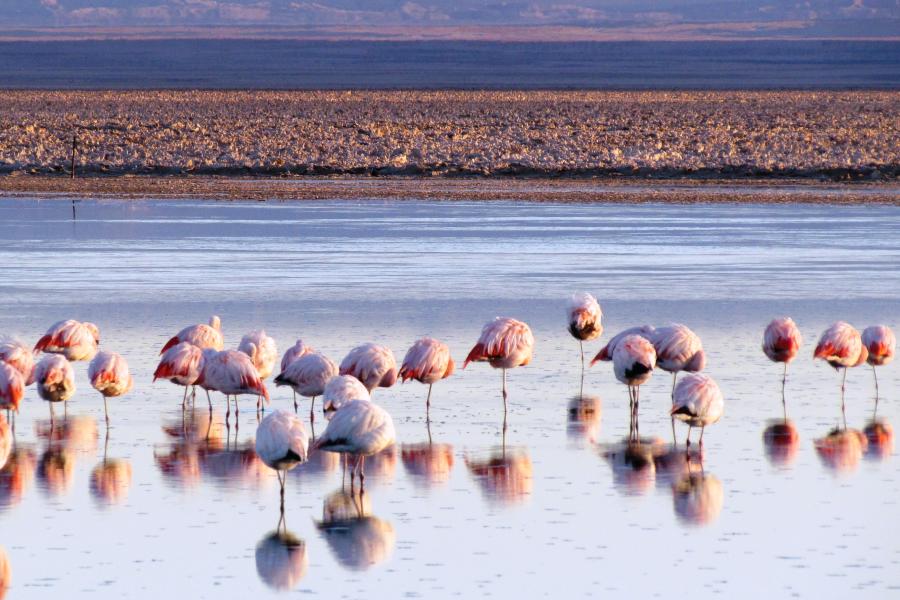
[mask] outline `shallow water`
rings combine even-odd
[[[69,200],[0,200],[0,330],[33,343],[53,321],[71,317],[98,323],[105,347],[125,354],[137,381],[134,392],[110,404],[112,423],[107,436],[100,397],[89,388],[85,364],[76,364],[78,392],[48,432],[49,409],[30,388],[16,424],[16,454],[0,474],[0,542],[12,573],[8,597],[86,596],[121,597],[266,595],[280,588],[332,597],[556,596],[796,596],[886,598],[900,593],[897,503],[900,481],[893,445],[853,447],[830,462],[817,455],[814,442],[840,423],[839,380],[829,366],[809,360],[817,335],[833,320],[900,326],[900,208],[779,205],[584,205],[387,202],[244,203],[79,201],[74,223]],[[277,479],[251,452],[256,416],[250,398],[227,429],[220,395],[211,420],[203,398],[182,418],[180,388],[151,380],[159,349],[176,330],[221,314],[227,346],[235,346],[243,333],[263,326],[283,350],[300,336],[336,360],[363,340],[389,344],[399,359],[418,336],[442,338],[461,362],[486,320],[500,313],[529,321],[537,339],[533,364],[509,373],[510,407],[504,448],[500,374],[479,363],[434,386],[429,437],[424,420],[424,385],[408,384],[375,393],[397,424],[398,448],[367,464],[367,494],[355,504],[339,494],[342,473],[334,456],[322,455],[288,476],[286,526],[303,544],[268,538],[279,522]],[[586,346],[592,354],[615,332],[634,323],[684,322],[703,337],[710,372],[726,396],[726,416],[705,434],[704,460],[686,465],[664,445],[672,436],[665,408],[672,379],[660,371],[642,388],[640,434],[661,439],[651,453],[624,456],[628,394],[602,362],[581,377],[577,343],[564,330],[564,299],[577,288],[594,292],[604,306],[605,335]],[[782,415],[780,369],[759,351],[762,329],[772,316],[792,314],[804,334],[805,346],[787,374],[787,410],[799,440],[778,446],[764,444],[763,431]],[[871,369],[859,368],[848,375],[847,422],[862,431],[873,417],[874,391]],[[898,367],[880,368],[878,418],[897,422]],[[272,388],[274,407],[290,407],[290,391]],[[360,514],[367,517],[322,525],[323,515]]]

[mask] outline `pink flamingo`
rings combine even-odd
[[[494,368],[502,368],[502,394],[504,402],[504,416],[507,408],[506,370],[529,364],[533,355],[534,338],[530,328],[526,323],[508,317],[496,317],[484,326],[478,341],[469,353],[463,365],[464,369],[471,362],[487,361]]]
[[[314,348],[306,344],[300,339],[298,339],[293,346],[289,347],[282,356],[280,372],[284,372],[291,363],[305,355],[317,352]]]
[[[628,386],[631,411],[631,437],[638,438],[639,387],[649,380],[656,365],[656,352],[652,343],[640,335],[633,334],[623,338],[616,344],[612,359],[615,377],[621,382]]]
[[[394,385],[397,380],[398,371],[393,352],[387,347],[372,343],[365,343],[351,350],[340,364],[339,375],[351,375],[357,378],[367,389],[371,394],[377,386],[387,388]]]
[[[298,392],[302,397],[311,397],[310,414],[310,420],[314,422],[314,403],[317,396],[322,395],[329,380],[338,375],[338,367],[333,361],[323,355],[316,353],[307,353],[289,363],[285,369],[275,377],[274,381],[277,386],[287,385],[291,387],[294,395],[294,407],[296,412],[298,407],[296,396]]]
[[[257,412],[259,412],[262,398],[268,403],[270,399],[269,394],[250,358],[242,352],[231,350],[215,352],[207,349],[204,353],[203,367],[199,376],[195,383],[208,390],[219,391],[225,395],[227,404],[226,419],[230,416],[230,396],[235,396],[235,414],[239,414],[237,395],[253,395],[257,397]]]
[[[891,362],[894,357],[896,345],[896,339],[894,333],[888,326],[883,325],[869,326],[862,332],[861,339],[868,353],[867,361],[872,367],[876,390],[876,404],[878,399],[878,381],[875,367],[885,365]]]
[[[202,349],[201,350],[209,348],[219,351],[223,350],[224,346],[224,342],[221,330],[221,322],[218,316],[213,315],[210,319],[208,325],[203,324],[199,324],[186,327],[180,331],[166,343],[160,352],[162,354],[172,347],[182,342],[188,342]]]
[[[364,465],[365,457],[377,454],[395,443],[396,437],[393,421],[387,411],[369,401],[361,400],[353,400],[343,405],[334,413],[325,430],[314,444],[315,449],[357,456],[357,464],[351,472],[351,489],[353,488],[354,474],[359,474],[361,490],[364,490]]]
[[[674,324],[655,329],[650,336],[650,340],[653,344],[657,354],[657,366],[663,370],[672,373],[673,379],[671,394],[674,403],[674,393],[677,380],[677,376],[680,371],[693,372],[700,372],[705,366],[706,358],[700,338],[694,332],[684,325],[680,324]],[[673,418],[671,422],[673,433],[673,442],[677,442],[676,438]]]
[[[100,339],[99,329],[93,323],[70,320],[58,322],[51,326],[35,345],[34,351],[61,354],[71,361],[90,360],[97,352]]]
[[[7,420],[11,420],[10,412],[17,413],[24,394],[24,381],[19,371],[12,366],[4,362],[0,362],[0,410],[5,409],[7,412]],[[14,430],[14,420],[12,420],[13,432]]]
[[[243,336],[239,345],[238,350],[248,355],[256,368],[259,375],[260,379],[264,380],[273,372],[277,359],[277,348],[274,339],[266,335],[264,330],[255,331]]]
[[[434,383],[448,377],[454,372],[455,366],[447,345],[433,338],[426,337],[416,341],[410,348],[404,358],[399,373],[400,378],[404,382],[413,379],[429,386],[426,401],[426,420],[429,420],[431,391]]]
[[[5,362],[18,370],[22,376],[24,386],[29,386],[35,381],[34,368],[34,356],[33,351],[19,341],[9,340],[4,342],[0,343],[0,362]]]
[[[782,397],[784,406],[784,394],[786,379],[787,366],[797,355],[802,344],[802,336],[794,321],[790,317],[774,318],[767,326],[764,333],[762,348],[766,356],[773,362],[780,362],[784,364],[782,387]]]
[[[117,353],[104,351],[98,353],[89,365],[88,374],[92,387],[103,395],[106,423],[109,424],[108,407],[107,398],[121,396],[132,390],[134,383],[133,378],[130,374],[128,365],[125,359]]]
[[[63,355],[47,355],[35,366],[35,379],[37,383],[37,390],[40,397],[44,400],[49,402],[52,425],[54,417],[53,402],[64,402],[74,395],[76,388],[74,378],[74,370],[70,362]]]
[[[843,368],[843,376],[841,382],[841,407],[844,423],[844,427],[846,430],[846,421],[844,397],[847,369],[863,364],[867,360],[868,352],[866,346],[862,344],[861,334],[854,328],[846,322],[839,321],[833,324],[822,334],[814,351],[814,359],[822,359],[826,361],[836,370]]]
[[[602,333],[603,329],[602,322],[602,310],[596,298],[588,292],[580,292],[573,295],[570,299],[567,307],[568,331],[580,343],[582,372],[584,371],[584,355],[583,342],[598,338]]]
[[[276,410],[262,420],[257,429],[255,443],[256,453],[266,466],[276,471],[279,479],[281,504],[283,511],[286,472],[307,461],[309,438],[301,420],[294,415],[282,410]]]
[[[720,388],[712,378],[704,374],[692,373],[685,376],[677,385],[674,394],[672,408],[670,412],[671,416],[685,422],[688,426],[688,433],[685,447],[690,447],[690,435],[692,427],[701,427],[701,433],[699,444],[702,451],[703,444],[703,436],[706,426],[716,423],[721,417],[724,411],[724,401]]]
[[[154,373],[154,382],[158,379],[165,379],[184,387],[182,406],[184,409],[189,387],[193,386],[199,378],[203,363],[203,350],[188,342],[181,342],[171,347],[164,352]],[[211,401],[208,397],[210,411],[212,409]]]
[[[369,392],[363,384],[357,379],[350,375],[340,375],[331,378],[325,386],[322,396],[323,413],[326,419],[330,420],[336,411],[343,405],[355,400],[366,401],[370,401],[370,396]]]
[[[613,360],[613,355],[617,346],[627,337],[633,335],[637,335],[643,337],[649,341],[655,329],[651,326],[647,325],[628,328],[619,333],[609,340],[605,346],[595,356],[590,363],[590,367],[601,361],[607,362]]]

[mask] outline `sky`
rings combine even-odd
[[[758,2],[743,0],[527,0],[519,1],[461,0],[232,0],[0,0],[0,12],[4,16],[0,31],[24,28],[122,27],[164,28],[179,27],[259,27],[272,26],[306,28],[329,27],[360,28],[401,27],[409,30],[435,28],[569,27],[602,30],[651,28],[660,32],[673,27],[701,27],[713,23],[726,23],[734,31],[785,30],[819,36],[826,30],[833,36],[900,35],[900,0],[765,0]]]

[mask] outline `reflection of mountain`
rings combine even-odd
[[[770,423],[763,432],[763,438],[766,457],[772,465],[785,466],[792,464],[798,453],[800,440],[797,428],[790,420],[782,419]]]
[[[404,467],[415,483],[427,486],[434,484],[444,483],[449,480],[451,471],[454,463],[453,446],[449,444],[423,442],[415,444],[402,444],[401,449],[401,456]]]
[[[506,450],[496,449],[485,459],[466,457],[465,462],[470,472],[480,485],[487,498],[503,504],[511,504],[523,501],[531,494],[533,482],[532,465],[527,450],[523,448],[507,448]]]
[[[116,504],[124,500],[127,495],[132,479],[132,467],[128,461],[120,459],[105,459],[92,470],[90,481],[90,491],[96,500],[109,504]]]
[[[276,531],[268,534],[256,545],[255,558],[257,573],[261,581],[272,589],[284,591],[294,589],[306,574],[309,562],[305,542],[288,531]]]
[[[723,505],[724,495],[721,482],[713,475],[700,472],[691,472],[672,485],[674,509],[677,516],[681,522],[693,525],[704,525],[708,524],[717,518],[721,512]]]
[[[326,497],[323,508],[323,518],[318,527],[339,564],[347,569],[357,571],[365,570],[387,559],[393,551],[396,536],[393,527],[389,522],[367,514],[370,507],[366,503],[369,495],[339,490]]]
[[[815,440],[815,446],[817,453],[825,466],[836,472],[849,472],[855,470],[868,444],[865,436],[862,432],[852,429],[835,429],[823,438]]]
[[[878,419],[872,421],[866,425],[863,431],[865,435],[868,445],[866,456],[870,458],[883,460],[889,457],[893,453],[894,445],[894,432],[891,424],[883,419]]]
[[[567,432],[570,439],[577,441],[583,441],[593,444],[598,440],[602,411],[599,397],[588,395],[580,395],[571,399],[567,408]]]
[[[28,487],[34,479],[36,467],[36,457],[34,451],[20,445],[11,452],[4,466],[0,471],[0,508],[14,505],[19,503]]]

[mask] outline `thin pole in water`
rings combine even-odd
[[[70,175],[73,180],[76,176],[76,162],[77,140],[77,132],[74,132],[72,139],[71,162],[71,171]]]

